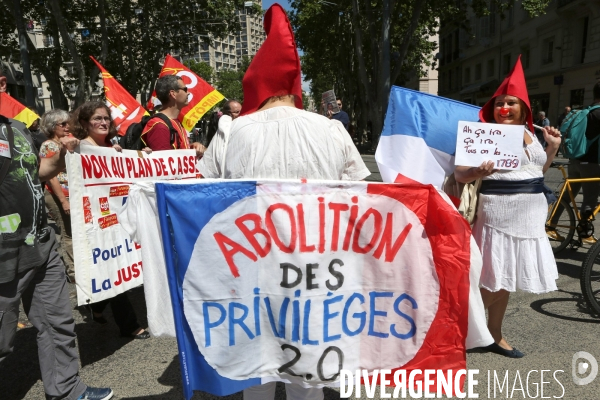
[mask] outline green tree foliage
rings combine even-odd
[[[333,2],[318,0],[293,0],[290,18],[298,45],[303,52],[302,68],[307,80],[311,80],[311,92],[316,104],[320,105],[322,92],[334,89],[338,98],[343,99],[345,109],[353,115],[360,133],[370,124],[375,144],[383,127],[383,121],[392,84],[401,85],[413,71],[423,75],[423,67],[431,65],[434,61],[432,55],[437,45],[427,39],[439,32],[439,20],[463,26],[470,8],[478,15],[486,14],[491,1],[496,4],[496,9],[505,10],[514,5],[515,0],[373,0],[340,0]],[[532,16],[543,13],[550,0],[523,0],[522,6]]]
[[[213,68],[207,63],[202,61],[201,62],[197,62],[193,60],[189,60],[184,63],[190,69],[204,80],[210,84],[212,84],[215,76],[215,72]]]
[[[159,62],[168,54],[192,54],[197,51],[200,40],[210,41],[210,37],[220,38],[239,30],[239,21],[234,12],[244,6],[244,0],[143,0],[21,0],[22,17],[26,22],[34,21],[37,28],[41,28],[45,38],[52,38],[53,45],[43,48],[37,47],[30,41],[28,47],[33,71],[46,77],[56,107],[66,108],[66,98],[72,99],[71,106],[75,107],[90,97],[98,77],[98,70],[89,58],[89,54],[96,57],[123,85],[133,95],[141,94],[142,102],[146,101],[161,67]],[[12,15],[12,0],[2,0],[3,9],[9,12],[0,12],[0,59],[19,63],[18,44],[15,19]],[[61,77],[60,70],[66,66],[69,73],[66,77]]]
[[[251,61],[251,58],[247,56],[243,56],[237,71],[233,70],[222,70],[217,72],[216,86],[219,92],[220,92],[228,99],[234,99],[243,102],[243,95],[242,80],[245,73],[248,68]]]

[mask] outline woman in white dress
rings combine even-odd
[[[543,128],[544,138],[548,144],[545,151],[533,133],[532,118],[520,59],[492,98],[480,111],[480,119],[484,122],[518,125],[525,125],[523,137],[523,152],[520,158],[520,171],[494,169],[494,162],[488,161],[477,167],[457,166],[455,172],[457,181],[467,183],[479,178],[483,179],[476,220],[473,229],[473,235],[479,246],[483,257],[483,266],[480,284],[481,295],[488,314],[488,327],[495,343],[485,348],[489,351],[513,358],[524,357],[523,353],[509,345],[502,335],[502,324],[510,293],[518,289],[533,293],[543,293],[557,289],[555,281],[558,277],[557,267],[545,230],[545,222],[548,204],[543,183],[543,174],[548,169],[561,142],[559,131],[551,127]]]

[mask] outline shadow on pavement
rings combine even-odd
[[[37,341],[36,343],[37,331],[34,327],[18,330],[15,336],[14,349],[13,353],[8,356],[0,366],[0,383],[1,393],[0,397],[4,399],[23,399],[34,385],[41,377],[37,351]]]
[[[582,294],[577,293],[558,291],[566,294],[570,294],[574,297],[568,298],[556,298],[536,300],[530,304],[531,308],[539,313],[555,318],[575,322],[591,323],[600,324],[600,319],[593,317],[589,312],[582,298]],[[554,310],[550,311],[548,310],[549,306],[555,306],[563,302],[570,302],[574,305],[565,309],[560,309],[565,313],[558,313]],[[578,312],[580,314],[586,314],[586,318],[573,317],[574,312]],[[588,318],[587,314],[590,314]]]
[[[113,354],[134,339],[126,338],[120,336],[119,328],[113,320],[111,307],[107,306],[103,314],[108,323],[102,324],[93,321],[91,317],[91,311],[87,306],[83,306],[76,308],[86,322],[77,324],[75,328],[78,340],[78,347],[82,367],[92,364]],[[138,323],[143,327],[147,327],[146,311],[143,288],[139,287],[128,291],[128,296],[136,313]]]

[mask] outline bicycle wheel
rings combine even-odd
[[[555,203],[551,204],[548,209],[548,218],[546,222],[546,229],[551,246],[554,254],[556,254],[563,250],[570,244],[576,230],[576,221],[574,212],[569,203],[564,199],[562,199],[559,207],[552,220],[549,218]]]
[[[596,242],[589,250],[585,260],[582,265],[582,270],[580,279],[580,283],[583,296],[586,302],[593,311],[598,315],[600,315],[600,242]]]

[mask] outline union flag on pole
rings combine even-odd
[[[125,135],[127,129],[131,124],[140,122],[143,116],[148,114],[145,110],[136,100],[92,55],[90,57],[101,71],[102,75],[106,100],[106,105],[110,108],[112,117],[117,127],[118,134],[121,136]]]
[[[3,92],[0,95],[2,98],[0,104],[0,115],[17,120],[23,123],[28,127],[36,120],[39,119],[39,116],[31,110],[19,102],[8,94]]]
[[[167,55],[162,69],[159,78],[168,75],[176,75],[181,77],[188,88],[189,100],[189,104],[181,110],[178,119],[189,133],[201,117],[208,111],[224,98],[224,96],[191,70],[169,55]],[[147,106],[151,110],[154,106],[153,100],[157,99],[154,91]]]

